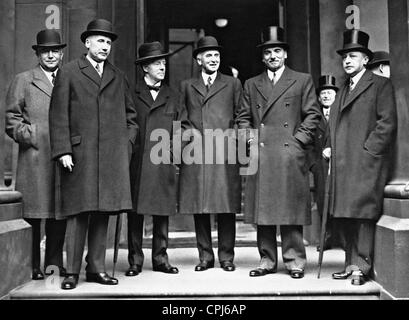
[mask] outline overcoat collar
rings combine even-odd
[[[143,101],[146,106],[147,107],[151,110],[155,109],[167,103],[168,99],[170,95],[170,90],[168,86],[164,84],[163,83],[156,98],[156,100],[153,100],[152,96],[148,88],[143,79],[138,82],[138,83],[136,87],[136,93],[137,97]]]
[[[115,72],[113,66],[107,61],[105,61],[104,66],[104,70],[103,74],[101,78],[95,69],[88,60],[87,60],[85,55],[83,55],[79,60],[78,64],[80,69],[83,74],[91,80],[99,87],[101,92],[115,77]]]
[[[215,95],[220,91],[227,86],[224,75],[219,72],[218,71],[216,78],[214,82],[210,87],[209,93],[208,91],[207,93],[207,89],[203,81],[201,74],[196,78],[193,80],[192,85],[195,90],[204,97],[204,99],[203,103],[206,103],[209,99]]]
[[[261,117],[263,117],[269,110],[272,106],[296,81],[295,76],[294,78],[294,73],[291,69],[286,66],[282,75],[276,84],[273,87],[269,77],[268,79],[267,71],[262,74],[259,78],[255,85],[257,89],[267,102],[264,108],[261,108]]]
[[[366,70],[362,77],[361,78],[356,85],[356,86],[352,92],[345,98],[341,107],[341,112],[346,108],[352,104],[358,97],[372,85],[373,81],[373,75],[371,71]],[[343,90],[340,94],[341,97],[346,94],[346,90],[350,89],[349,88],[348,82],[343,86]],[[343,99],[339,100],[342,102]]]
[[[33,84],[41,90],[46,94],[51,97],[53,87],[52,85],[45,74],[41,69],[40,65],[37,66],[37,67],[33,69]]]

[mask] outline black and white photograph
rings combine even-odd
[[[0,303],[109,300],[105,310],[110,310],[111,302],[134,301],[154,319],[245,319],[270,310],[279,301],[321,300],[341,301],[409,301],[409,0],[1,0],[0,13]]]

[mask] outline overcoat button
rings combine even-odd
[[[264,147],[264,143],[262,141],[260,144],[261,147]]]
[[[286,123],[288,122],[284,123],[284,127],[287,128],[288,127],[288,123]]]
[[[289,147],[289,144],[288,143],[284,143],[285,148],[286,147]]]

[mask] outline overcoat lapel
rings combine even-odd
[[[206,96],[204,102],[205,103],[212,97],[220,91],[227,86],[226,82],[225,82],[220,73],[218,73],[214,82],[210,87],[209,91],[208,91]]]
[[[365,71],[365,72],[358,83],[354,89],[346,98],[341,108],[341,112],[347,107],[351,105],[358,97],[372,85],[372,73],[369,71]],[[347,85],[346,88],[348,88]]]
[[[270,96],[265,107],[262,111],[262,116],[264,116],[269,110],[276,101],[296,82],[296,79],[293,79],[292,75],[292,71],[287,67],[286,67],[282,75],[278,81],[274,86]],[[265,75],[269,81],[267,73],[265,73]]]
[[[154,102],[154,101],[147,86],[145,84],[144,80],[140,80],[138,83],[138,85],[136,87],[136,92],[137,98],[139,98],[145,105],[148,109],[150,109]]]
[[[201,76],[200,76],[195,79],[194,80],[191,85],[196,91],[204,97],[207,95],[207,90],[205,85]]]
[[[95,69],[87,59],[84,54],[78,63],[81,71],[85,76],[91,80],[99,87],[100,87],[101,82],[101,78],[98,73]]]
[[[33,84],[46,94],[51,97],[52,92],[53,88],[52,85],[45,74],[38,65],[33,71]]]
[[[151,110],[155,109],[167,103],[169,96],[169,88],[165,85],[163,85],[160,90],[157,96],[152,105]]]
[[[115,76],[115,72],[112,66],[109,62],[105,62],[103,74],[101,80],[100,87],[100,91],[102,91],[108,84],[114,80]]]

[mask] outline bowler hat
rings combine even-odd
[[[345,53],[353,51],[358,51],[363,52],[368,55],[369,59],[371,59],[373,54],[371,50],[368,49],[369,35],[361,30],[355,29],[351,29],[353,30],[348,30],[344,32],[343,37],[344,37],[343,42],[343,48],[336,51],[338,54],[342,55]]]
[[[275,26],[269,26],[265,28],[264,28],[261,33],[261,41],[262,43],[257,46],[258,48],[269,47],[276,47],[274,46],[285,48],[283,49],[288,50],[289,46],[284,37],[284,31],[281,27]]]
[[[32,45],[32,49],[36,50],[43,47],[46,48],[63,48],[67,45],[62,43],[61,42],[60,34],[55,30],[51,29],[46,29],[39,32],[38,32],[36,37],[37,43],[38,44]]]
[[[118,36],[112,30],[112,23],[104,19],[96,19],[92,21],[87,25],[87,30],[82,33],[80,37],[81,41],[85,43],[86,38],[92,35],[102,35],[107,37],[114,41],[116,40]]]
[[[201,38],[198,41],[196,49],[193,52],[193,57],[196,58],[197,54],[208,50],[219,50],[223,47],[219,46],[217,39],[212,36],[205,36]]]
[[[377,66],[381,64],[385,64],[389,65],[390,63],[389,53],[385,51],[375,51],[374,53],[373,51],[373,56],[372,58],[367,65],[367,68],[372,68]]]
[[[319,78],[319,85],[316,91],[317,91],[317,95],[320,91],[327,89],[332,89],[336,91],[340,90],[339,89],[336,85],[336,79],[334,76],[330,75],[324,75]]]
[[[140,64],[140,63],[158,59],[160,58],[164,58],[173,54],[172,52],[165,52],[160,42],[156,41],[155,42],[145,43],[141,44],[139,48],[138,49],[138,57],[135,62],[136,64]]]

